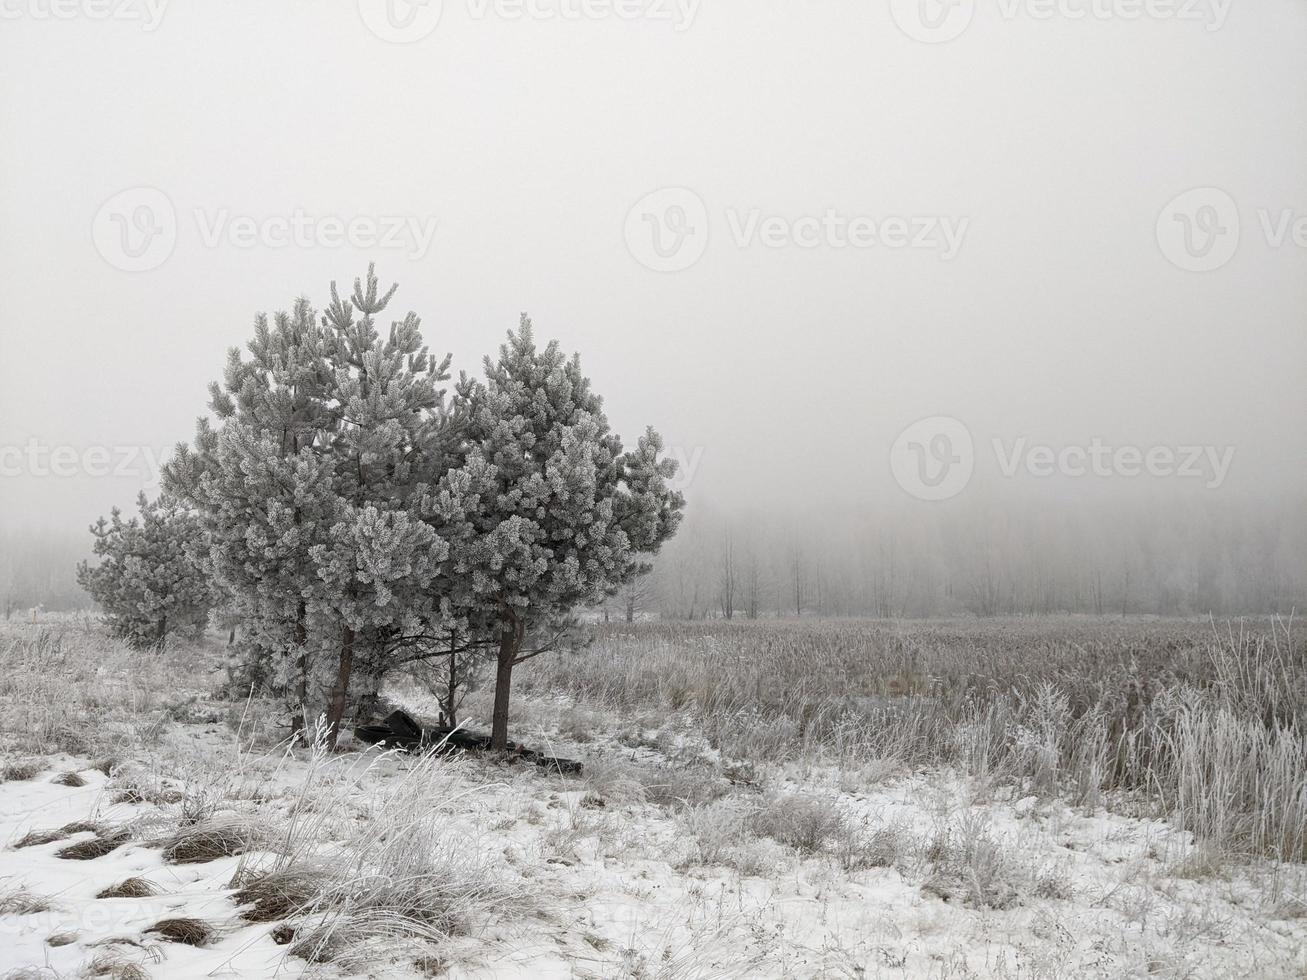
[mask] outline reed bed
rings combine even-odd
[[[859,620],[648,623],[598,626],[591,646],[572,654],[543,658],[520,678],[523,693],[624,713],[675,719],[732,760],[829,762],[849,769],[876,762],[907,768],[950,766],[1026,793],[1061,796],[1090,807],[1120,800],[1146,801],[1185,829],[1228,852],[1307,861],[1307,644],[1281,619],[1222,625],[1211,621],[1030,620],[901,623]]]

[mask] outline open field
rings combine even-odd
[[[88,620],[4,626],[0,636],[4,784],[0,792],[0,965],[16,977],[333,975],[491,977],[1307,977],[1307,646],[1282,622],[1037,620],[907,623],[836,621],[599,625],[584,650],[535,659],[519,674],[512,729],[517,740],[585,761],[582,777],[562,777],[485,758],[420,758],[369,751],[286,750],[273,705],[216,698],[227,676],[216,638],[155,654],[128,650]],[[432,697],[415,682],[391,687],[388,698],[419,716],[434,717]],[[485,727],[491,692],[476,690],[463,711],[474,728]]]

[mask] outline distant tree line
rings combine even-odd
[[[649,580],[641,584],[640,615],[679,619],[819,616],[924,617],[961,615],[1014,616],[1062,614],[1178,616],[1284,614],[1307,608],[1307,501],[1215,500],[1198,495],[1163,499],[1099,500],[1091,503],[1006,499],[923,504],[842,514],[818,509],[793,515],[723,509],[698,500],[685,532],[662,553]]]

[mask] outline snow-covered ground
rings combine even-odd
[[[551,749],[586,761],[586,775],[575,779],[478,759],[423,759],[371,751],[334,756],[242,747],[230,727],[208,720],[176,723],[115,762],[108,777],[87,757],[47,756],[36,774],[0,784],[0,968],[22,976],[187,977],[333,975],[568,978],[851,977],[1301,977],[1307,974],[1307,890],[1301,866],[1238,865],[1209,856],[1163,822],[1071,807],[1055,799],[1021,798],[945,772],[842,772],[811,767],[735,770],[682,739],[654,739],[633,745],[605,733],[577,744],[555,734]],[[429,793],[435,831],[453,861],[471,860],[487,888],[441,936],[393,937],[312,966],[277,943],[279,922],[246,922],[234,900],[233,877],[273,864],[279,840],[311,849],[313,861],[345,860],[353,834],[397,807],[414,808],[414,785]],[[255,851],[192,863],[167,862],[160,842],[185,822],[225,820],[265,828]],[[49,843],[16,847],[25,835],[84,821],[128,831],[125,842],[97,858],[60,858],[61,848],[97,837],[87,829]],[[165,939],[150,928],[168,919],[196,919],[213,933],[199,947]],[[148,880],[156,894],[139,898],[96,898],[101,891],[132,877]],[[311,813],[316,841],[309,847],[298,833]],[[54,781],[76,771],[84,786]]]

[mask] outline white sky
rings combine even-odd
[[[432,33],[410,44],[388,44],[369,30],[356,2],[171,2],[154,30],[74,5],[69,20],[48,17],[50,0],[0,0],[0,262],[5,284],[0,343],[0,447],[165,447],[190,436],[228,347],[246,342],[255,311],[285,308],[301,293],[322,306],[330,279],[350,281],[375,259],[382,279],[401,283],[393,312],[418,311],[430,345],[471,371],[527,309],[541,334],[580,352],[617,428],[632,440],[650,422],[688,457],[703,447],[691,491],[719,504],[870,499],[898,493],[885,459],[896,434],[915,419],[943,414],[963,420],[978,441],[1233,446],[1237,454],[1223,491],[1302,492],[1307,464],[1307,239],[1271,244],[1258,213],[1307,219],[1307,4],[1299,0],[1199,0],[1190,19],[1127,16],[1142,0],[1064,0],[1043,20],[1040,1],[981,3],[967,31],[948,43],[919,43],[897,28],[891,3],[701,0],[691,20],[505,17],[479,0],[448,0]],[[943,216],[966,233],[951,261],[931,249],[738,246],[731,221],[825,215],[848,217]],[[24,462],[0,478],[0,527],[78,527],[137,492],[141,476],[45,475]],[[298,211],[315,217],[436,219],[430,250],[204,242],[213,221],[291,217]],[[1155,230],[1167,202],[1192,187],[1219,187],[1238,205],[1239,251],[1216,271],[1186,272],[1166,260]],[[708,246],[684,271],[655,273],[634,258],[624,232],[628,210],[662,187],[689,187],[706,205]],[[137,186],[161,190],[176,213],[176,247],[156,269],[125,273],[100,254],[91,230],[102,204]],[[580,0],[537,0],[545,12]]]

